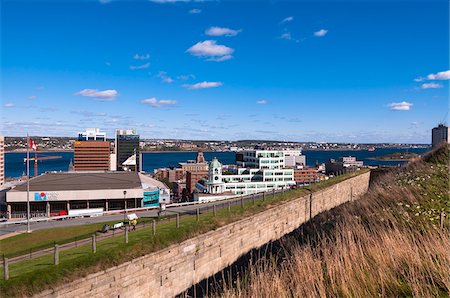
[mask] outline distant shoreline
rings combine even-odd
[[[302,149],[302,151],[353,151],[357,152],[362,151],[369,151],[366,149],[357,149],[343,148],[340,148],[336,149]],[[173,151],[141,151],[141,153],[196,153],[199,151],[197,150],[191,150],[187,151],[181,150],[175,150]],[[57,149],[53,150],[38,151],[38,155],[40,153],[48,153],[69,152],[74,152],[74,150],[66,150],[60,149],[62,150],[55,150]],[[22,149],[18,149],[10,151],[5,151],[5,154],[10,153],[26,153],[26,150]],[[388,148],[376,148],[379,149],[415,149],[417,148],[415,147],[403,147],[399,148],[393,147],[395,148],[386,147]],[[202,151],[205,152],[209,153],[218,152],[232,152],[236,153],[241,152],[246,150],[236,151],[213,151],[209,150],[207,151]],[[416,149],[425,149],[427,148],[425,148],[420,147]],[[30,151],[30,154],[34,154],[34,151]],[[375,159],[376,157],[372,158]],[[372,151],[375,152],[377,151]]]
[[[62,150],[51,150],[41,151],[37,151],[38,155],[40,153],[51,153],[68,152],[73,152],[73,150],[64,150],[60,149]],[[21,149],[16,149],[18,150],[6,151],[5,150],[5,154],[10,153],[25,153],[28,151]],[[34,154],[34,151],[29,151],[30,155]]]

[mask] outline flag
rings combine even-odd
[[[29,148],[33,149],[34,151],[38,151],[36,143],[34,142],[32,138],[29,138]]]

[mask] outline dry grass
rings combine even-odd
[[[246,275],[233,284],[225,284],[217,295],[228,297],[390,297],[398,296],[431,297],[450,297],[450,237],[448,219],[444,230],[439,229],[439,214],[443,211],[450,215],[449,184],[449,151],[447,146],[420,160],[414,160],[407,167],[386,173],[361,200],[335,209],[319,216],[304,228],[303,233],[299,232],[282,240],[281,247],[276,254],[268,254],[253,261]]]

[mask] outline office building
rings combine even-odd
[[[78,141],[74,142],[74,156],[73,167],[75,171],[106,171],[110,170],[110,143],[106,139],[106,134],[97,129],[90,128],[83,132],[78,134]]]
[[[5,182],[5,170],[4,153],[4,137],[2,136],[0,136],[0,186],[4,184]]]
[[[100,129],[98,128],[87,128],[85,132],[79,132],[78,135],[78,141],[106,141],[106,133],[104,132],[100,132]]]
[[[74,161],[73,165],[75,171],[110,171],[110,143],[101,141],[75,141],[74,144]]]
[[[435,148],[439,146],[440,144],[444,142],[449,143],[449,127],[443,124],[439,124],[438,126],[433,128],[432,131],[432,147]]]
[[[140,171],[140,148],[139,146],[140,142],[140,138],[135,130],[116,130],[115,146],[116,162],[116,166],[118,171],[130,170],[133,171]]]
[[[209,165],[207,188],[210,194],[218,194],[226,192],[231,192],[235,194],[250,194],[260,192],[264,192],[276,189],[285,189],[296,184],[294,180],[294,169],[286,168],[284,162],[284,155],[283,151],[269,150],[253,150],[237,153],[237,163],[238,167],[234,174],[224,174],[222,165],[215,157]]]
[[[294,167],[300,165],[306,165],[306,158],[305,156],[301,154],[301,149],[295,149],[291,150],[283,150],[284,155],[285,159],[285,167]]]
[[[129,172],[108,172],[102,173],[84,172],[72,172],[70,173],[48,173],[30,179],[30,208],[32,217],[48,217],[66,214],[70,215],[93,212],[100,213],[111,210],[119,210],[152,206],[157,206],[159,201],[163,200],[168,202],[170,198],[170,192],[166,185],[141,173]],[[6,192],[6,201],[9,218],[26,218],[27,202],[27,186],[25,182]]]
[[[208,178],[208,171],[187,171],[186,174],[186,188],[189,194],[191,194],[196,188],[196,183],[200,183],[198,182],[204,179],[207,180]]]
[[[317,168],[308,167],[304,167],[302,168],[298,168],[294,169],[294,179],[297,185],[308,185],[312,183],[320,182],[320,178],[319,173]]]

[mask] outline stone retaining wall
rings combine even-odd
[[[291,232],[316,215],[346,202],[357,198],[368,191],[370,171],[336,184],[314,194],[305,196],[220,228],[187,240],[179,244],[175,244],[162,250],[133,260],[112,268],[93,274],[60,287],[40,293],[37,297],[126,297],[171,297],[184,291],[194,284],[208,277],[213,275],[234,262],[242,255],[273,240],[279,239],[286,234]]]

